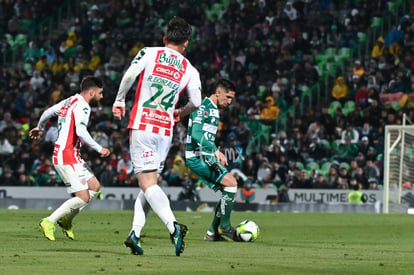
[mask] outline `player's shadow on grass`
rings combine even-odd
[[[67,253],[67,252],[86,253],[96,253],[96,256],[98,256],[101,254],[105,254],[124,255],[129,253],[110,251],[98,249],[90,249],[72,248],[55,248],[54,251],[59,252],[63,252]],[[43,251],[45,251],[44,249]]]

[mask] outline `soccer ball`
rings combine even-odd
[[[237,235],[241,241],[248,242],[252,242],[256,240],[259,235],[260,230],[258,226],[255,222],[248,220],[244,220],[238,225],[236,229]]]

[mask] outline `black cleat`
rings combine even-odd
[[[218,229],[219,234],[223,237],[227,239],[227,240],[240,241],[240,240],[237,235],[236,229],[234,227],[230,226],[231,227],[227,230],[225,230],[220,227]]]
[[[131,253],[135,255],[143,255],[144,253],[144,251],[141,247],[140,242],[140,238],[135,236],[135,232],[133,230],[131,233],[124,242],[125,246],[129,247],[131,249]]]
[[[206,233],[204,237],[204,240],[207,241],[227,241],[227,239],[226,239],[220,235],[219,234],[211,235],[210,235]]]

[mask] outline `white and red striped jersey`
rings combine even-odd
[[[141,49],[133,60],[130,66],[123,77],[113,106],[125,106],[125,97],[139,74],[139,78],[133,106],[130,115],[128,128],[151,132],[171,137],[174,124],[173,115],[176,105],[182,92],[186,89],[190,103],[197,107],[201,104],[201,84],[199,73],[183,55],[167,47],[149,47]]]
[[[70,164],[81,163],[82,161],[80,154],[81,142],[86,144],[98,152],[102,151],[102,146],[95,142],[87,130],[91,109],[89,105],[80,94],[76,94],[54,105],[46,110],[39,119],[38,128],[39,130],[43,130],[46,122],[53,116],[58,116],[58,136],[54,147],[53,158],[53,163],[57,165],[64,164]]]

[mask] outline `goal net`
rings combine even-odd
[[[384,172],[383,205],[383,213],[406,213],[411,211],[411,207],[414,211],[414,190],[410,190],[414,185],[414,125],[407,125],[406,123],[411,123],[404,118],[404,125],[386,125],[385,130],[384,157]]]

